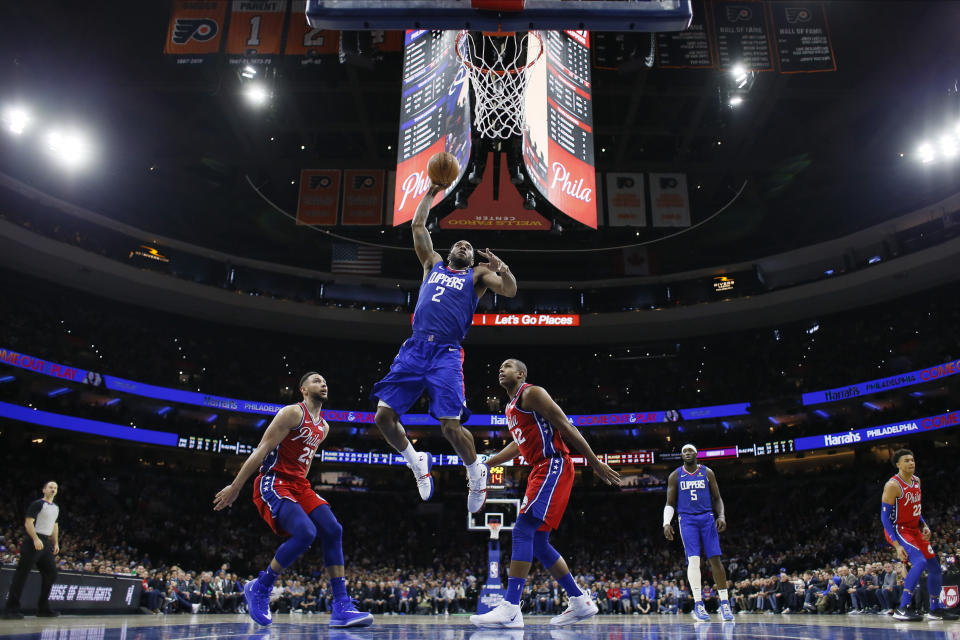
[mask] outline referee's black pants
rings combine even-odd
[[[39,551],[35,549],[32,539],[26,538],[21,547],[20,559],[11,582],[10,590],[6,606],[6,611],[20,611],[20,599],[27,579],[32,568],[36,565],[41,577],[41,584],[38,602],[38,611],[50,611],[48,598],[57,575],[56,563],[53,552],[53,544],[48,536],[38,535],[43,544],[43,549]]]

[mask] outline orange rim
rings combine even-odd
[[[456,54],[461,63],[469,69],[484,74],[494,74],[498,75],[515,74],[525,71],[529,67],[534,66],[540,59],[544,52],[543,40],[539,33],[533,31],[528,33],[528,37],[532,36],[536,38],[539,45],[539,50],[538,54],[534,60],[528,63],[513,69],[503,70],[485,69],[475,65],[465,58],[461,52],[461,41],[469,32],[464,30],[459,32],[455,44],[455,48]],[[482,37],[510,36],[515,34],[515,32],[505,32],[497,31],[495,32],[482,32]]]

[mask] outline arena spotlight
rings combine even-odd
[[[958,139],[952,135],[944,135],[939,142],[941,156],[945,159],[951,160],[957,156],[958,152]]]
[[[925,164],[932,162],[936,157],[936,152],[933,146],[927,142],[922,142],[918,148],[917,155],[920,161]]]
[[[257,69],[249,65],[245,65],[240,73],[241,77],[248,79],[252,79],[256,77],[257,73]]]
[[[3,125],[7,130],[16,135],[22,134],[28,127],[32,121],[32,117],[28,110],[21,106],[12,106],[5,109],[2,116]]]
[[[263,84],[257,83],[251,83],[245,87],[243,92],[245,97],[250,104],[258,107],[263,106],[270,100],[271,96],[270,92]]]
[[[68,168],[77,168],[89,160],[92,152],[90,144],[83,134],[75,130],[51,130],[46,137],[46,144],[48,152],[62,165]]]
[[[522,205],[525,210],[536,210],[537,206],[537,200],[536,196],[532,191],[528,190],[525,195],[523,205]]]
[[[741,64],[737,64],[730,69],[730,73],[738,89],[741,89],[745,87],[749,81],[751,72],[747,71],[745,67]]]
[[[738,95],[730,96],[728,103],[730,107],[734,108],[742,104],[744,100],[742,96]]]

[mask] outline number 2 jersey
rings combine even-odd
[[[706,513],[712,513],[712,501],[705,467],[699,464],[695,472],[689,473],[682,465],[677,469],[678,479],[677,513],[683,515],[692,515]]]
[[[413,327],[414,335],[425,334],[436,336],[436,340],[446,339],[458,343],[462,341],[472,323],[473,315],[479,300],[473,283],[473,268],[458,270],[447,267],[442,261],[434,265],[421,285],[413,319]]]

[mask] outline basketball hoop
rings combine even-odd
[[[501,529],[501,523],[493,522],[487,523],[487,527],[490,531],[490,540],[498,540]]]
[[[505,138],[522,135],[525,121],[525,98],[529,72],[544,54],[543,37],[536,31],[522,33],[497,31],[480,33],[463,30],[458,33],[455,49],[461,64],[469,73],[475,96],[474,124],[481,136],[488,138]]]

